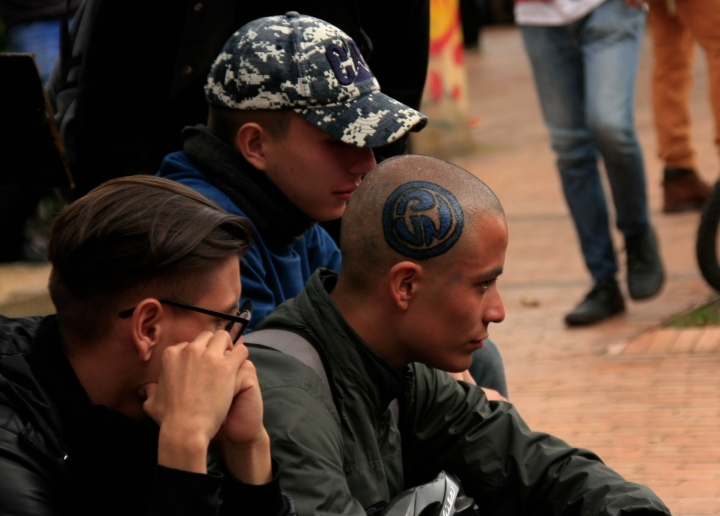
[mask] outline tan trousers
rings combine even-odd
[[[694,59],[694,44],[696,40],[704,50],[708,61],[710,89],[710,99],[716,126],[716,144],[720,150],[720,0],[676,0],[676,15],[669,14],[665,0],[652,0],[650,4],[648,23],[653,37],[655,60],[653,73],[652,98],[659,148],[659,156],[668,167],[695,168],[695,159],[690,136],[689,95],[692,84],[692,67]]]

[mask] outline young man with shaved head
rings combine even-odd
[[[271,362],[258,369],[265,407],[265,424],[271,436],[273,451],[283,468],[281,484],[294,500],[299,515],[362,515],[380,509],[402,491],[434,479],[443,470],[458,477],[465,491],[480,506],[482,514],[620,515],[638,512],[647,515],[669,515],[669,511],[650,489],[624,480],[589,451],[574,448],[554,437],[530,430],[509,402],[489,402],[480,387],[453,380],[446,372],[464,371],[489,334],[490,323],[501,323],[505,314],[497,283],[503,269],[508,238],[506,220],[500,202],[485,184],[464,170],[441,160],[420,156],[401,156],[384,161],[360,184],[343,218],[342,234],[344,258],[340,273],[319,269],[298,297],[283,304],[264,320],[251,337],[256,339],[279,329],[304,337],[319,354],[328,385],[319,388],[305,376],[281,374]]]

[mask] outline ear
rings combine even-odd
[[[161,303],[157,299],[149,298],[140,302],[136,307],[132,316],[132,338],[138,353],[141,360],[147,362],[151,357],[159,341],[164,328],[164,320],[168,316]]]
[[[238,130],[235,139],[235,147],[252,166],[259,170],[265,171],[267,167],[267,159],[266,155],[268,138],[272,137],[260,125],[254,122],[250,122],[243,125]]]
[[[422,266],[416,263],[408,261],[404,261],[396,264],[391,268],[388,274],[389,278],[389,283],[390,295],[393,302],[400,310],[407,310],[412,300],[416,296],[419,285],[424,275]]]

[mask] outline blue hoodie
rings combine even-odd
[[[294,297],[302,291],[306,282],[317,268],[325,267],[338,272],[341,261],[341,251],[326,231],[318,225],[314,225],[303,234],[299,239],[288,245],[267,245],[256,231],[253,246],[241,262],[242,302],[250,298],[254,305],[251,329],[277,306],[286,300]],[[222,192],[210,183],[189,159],[184,151],[172,153],[165,157],[157,175],[184,184],[218,204],[227,212],[246,217],[245,213],[239,208]]]

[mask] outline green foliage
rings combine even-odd
[[[701,327],[711,325],[720,325],[720,299],[714,298],[703,305],[688,312],[674,316],[666,322],[665,326],[685,328],[686,327]]]

